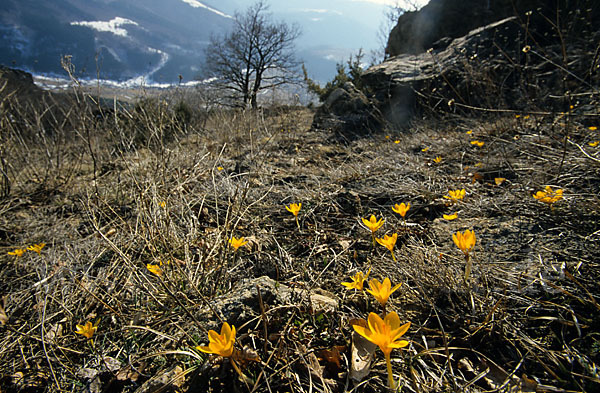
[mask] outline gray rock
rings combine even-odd
[[[600,15],[600,2],[589,0],[576,0],[566,3],[555,0],[544,2],[528,0],[503,0],[482,2],[478,0],[433,0],[419,11],[404,13],[389,37],[388,52],[392,56],[382,63],[367,69],[360,79],[370,101],[376,105],[385,120],[399,127],[405,126],[414,114],[428,113],[455,112],[466,115],[473,113],[480,114],[478,108],[525,110],[533,108],[558,111],[569,110],[565,92],[579,97],[578,108],[587,104],[588,94],[600,81],[600,72],[590,70],[590,58],[597,50],[597,43],[600,38],[600,25],[593,23]],[[562,24],[569,27],[568,39],[564,33],[559,37],[549,15],[560,15]],[[567,74],[564,67],[563,49],[569,62]],[[522,50],[530,44],[530,50]]]
[[[368,135],[381,129],[382,123],[382,118],[378,109],[367,97],[364,93],[360,91],[350,82],[346,82],[342,87],[337,89],[332,92],[324,103],[320,106],[315,115],[312,126],[313,129],[323,129],[332,130],[339,138],[349,140]]]
[[[373,98],[385,119],[395,125],[405,125],[415,112],[424,107],[438,107],[444,110],[448,109],[448,100],[454,99],[463,104],[480,105],[483,94],[477,96],[478,91],[473,88],[472,82],[477,83],[475,76],[468,73],[473,72],[474,62],[479,66],[492,68],[496,63],[506,65],[507,61],[502,54],[516,55],[519,51],[518,38],[521,32],[515,18],[508,18],[475,30],[463,37],[450,41],[446,39],[436,45],[439,49],[417,54],[405,54],[394,57],[365,71],[361,80],[368,90],[373,92]],[[505,72],[510,73],[508,67]]]
[[[211,301],[211,306],[214,311],[218,312],[223,320],[235,326],[240,326],[261,314],[259,291],[266,311],[276,306],[303,306],[315,313],[332,312],[336,310],[339,303],[335,295],[319,289],[308,291],[302,282],[293,287],[282,284],[266,276],[241,280],[226,294],[218,297]],[[208,307],[201,310],[201,320],[214,314]],[[214,318],[209,318],[214,326],[208,328],[219,330],[221,325],[214,322]]]
[[[183,369],[179,365],[175,365],[170,368],[162,371],[155,375],[135,390],[135,393],[150,393],[154,392],[177,391],[177,388],[181,387],[185,379],[181,377],[184,373]]]
[[[435,50],[435,43],[444,37],[448,37],[452,39],[461,37],[476,29],[509,17],[515,16],[523,20],[527,19],[525,13],[529,11],[536,11],[529,18],[529,25],[533,34],[537,34],[535,40],[539,42],[548,31],[542,27],[545,25],[544,16],[552,18],[557,17],[557,8],[564,16],[568,11],[577,10],[587,10],[595,8],[590,16],[591,20],[597,20],[598,9],[596,0],[573,0],[566,2],[558,0],[442,0],[430,0],[428,4],[418,11],[410,11],[402,14],[389,36],[386,48],[387,55],[392,56],[409,53],[414,54],[422,53],[432,46]]]

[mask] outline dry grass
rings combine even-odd
[[[352,274],[372,268],[371,276],[404,283],[387,306],[413,325],[407,334],[411,346],[393,352],[393,368],[405,391],[590,391],[598,388],[599,332],[598,328],[600,181],[598,148],[587,144],[600,138],[590,119],[569,115],[529,117],[499,114],[484,119],[446,118],[441,121],[416,121],[407,132],[393,132],[340,145],[327,131],[309,130],[313,113],[299,107],[258,112],[218,111],[203,113],[193,110],[185,123],[162,100],[150,100],[95,120],[85,106],[67,110],[69,121],[49,129],[4,115],[1,153],[7,191],[0,210],[0,293],[4,302],[0,330],[0,385],[3,391],[289,391],[293,392],[384,391],[385,366],[380,352],[369,377],[357,385],[347,379],[351,330],[348,320],[379,310],[374,302],[339,285]],[[240,315],[219,306],[244,279],[267,275],[283,286],[299,289],[297,299],[276,303],[265,297],[262,310],[252,303],[254,314]],[[216,329],[226,320],[238,327],[238,347],[261,358],[244,366],[245,381],[240,379],[227,361],[202,354],[193,347],[207,342],[206,329]],[[450,238],[454,231],[473,228],[477,236],[471,284],[463,283],[464,259]],[[370,235],[359,220],[372,214],[387,220],[377,234],[399,232],[395,264],[386,248],[372,246]],[[564,189],[565,197],[551,209],[531,197],[547,184]],[[334,312],[319,312],[308,299],[316,291],[339,302]],[[93,344],[74,332],[76,324],[99,322]],[[41,241],[47,243],[40,255],[30,251],[18,258],[6,252]],[[407,228],[390,207],[399,202],[411,202]],[[464,200],[450,206],[442,196],[459,187],[467,190]],[[301,201],[300,230],[283,205]],[[226,240],[244,235],[251,242],[234,254]],[[161,279],[149,272],[145,265],[165,262]],[[446,222],[441,215],[458,212],[458,219]],[[470,144],[474,138],[486,142],[481,149]],[[341,351],[338,365],[330,349]],[[498,187],[493,180],[499,176],[507,180]]]

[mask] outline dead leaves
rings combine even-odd
[[[376,350],[377,346],[354,331],[353,330],[352,337],[351,361],[350,378],[356,382],[360,382],[367,377],[370,371],[373,358],[373,354]],[[350,321],[350,326],[355,325],[366,326],[367,322],[363,319],[354,319]]]
[[[334,346],[329,349],[323,349],[317,352],[318,359],[324,363],[326,369],[333,374],[338,374],[344,370],[342,359],[342,354],[346,351],[347,347],[345,346]]]

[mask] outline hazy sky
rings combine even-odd
[[[395,6],[395,5],[404,6],[412,6],[413,4],[417,6],[418,7],[420,7],[426,4],[429,0],[407,0],[409,1],[401,0],[350,0],[353,1],[359,1],[375,3],[379,4]]]
[[[362,49],[365,62],[377,61],[383,57],[383,52],[387,39],[387,30],[391,29],[394,23],[389,20],[390,7],[396,6],[410,10],[421,7],[426,4],[429,0],[290,0],[282,1],[270,0],[270,8],[276,16],[290,22],[299,22],[303,33],[297,41],[297,48],[301,51],[300,55],[311,66],[309,70],[322,80],[328,80],[336,71],[336,63],[346,61],[350,55],[355,55]],[[242,0],[250,2],[254,0]]]

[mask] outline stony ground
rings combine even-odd
[[[340,284],[359,271],[403,285],[392,295],[385,309],[412,323],[405,336],[410,346],[392,351],[393,370],[404,391],[591,391],[598,388],[599,334],[600,146],[593,146],[600,136],[597,117],[566,114],[503,113],[472,118],[446,117],[415,121],[405,130],[391,129],[345,143],[327,130],[310,130],[312,112],[302,108],[278,108],[257,112],[216,112],[206,116],[192,112],[184,124],[166,104],[149,101],[123,115],[72,122],[75,130],[58,135],[29,132],[36,127],[6,122],[2,150],[8,189],[0,207],[0,296],[0,377],[1,391],[195,391],[380,392],[387,382],[383,354],[376,349],[371,370],[358,380],[350,378],[353,344],[351,321],[382,309],[369,294],[348,290]],[[207,329],[219,330],[224,321],[237,327],[238,373],[230,360],[200,352],[195,348],[208,342]],[[375,237],[398,233],[394,261],[388,249],[372,243],[371,233],[361,222],[372,214],[386,221]],[[465,257],[452,241],[452,233],[472,229],[478,241],[470,254],[474,270],[465,282]],[[531,196],[547,186],[563,190],[563,198],[550,206]],[[98,327],[91,340],[74,332],[88,321]],[[405,221],[391,209],[400,202],[412,204]],[[31,250],[18,257],[7,253],[45,242],[39,254]],[[235,252],[227,241],[242,235],[249,242]],[[297,221],[283,206],[302,202]],[[448,191],[466,189],[463,200],[447,200]],[[161,267],[160,277],[149,270],[148,264]],[[454,221],[442,217],[456,213]]]

